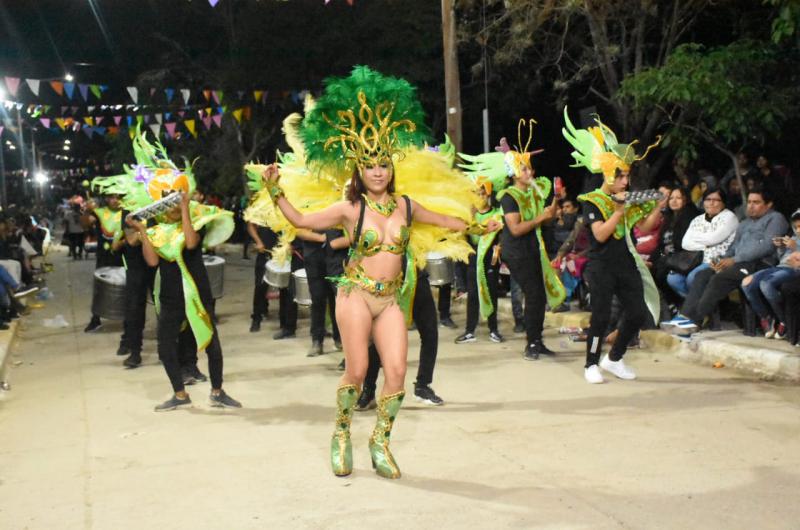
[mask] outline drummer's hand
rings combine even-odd
[[[129,214],[125,220],[127,225],[134,229],[138,232],[145,230],[143,223],[138,219],[134,217]]]
[[[280,174],[279,169],[276,163],[268,165],[262,174],[262,177],[265,182],[276,182],[280,179]]]
[[[490,232],[494,232],[499,230],[503,228],[503,224],[494,219],[490,219],[487,223],[486,228],[487,233]]]

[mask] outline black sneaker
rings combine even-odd
[[[198,366],[194,366],[190,371],[190,373],[194,379],[198,382],[206,382],[207,380],[207,376],[200,371],[197,367]]]
[[[538,360],[541,355],[547,355],[552,356],[556,353],[547,348],[541,340],[537,340],[527,346],[524,355],[524,360]]]
[[[473,343],[477,340],[474,334],[470,332],[466,332],[455,339],[454,343],[458,344]]]
[[[182,373],[182,377],[183,383],[185,386],[189,386],[193,385],[197,383],[197,381],[194,377],[191,371],[183,370]]]
[[[161,404],[156,406],[154,410],[158,412],[175,410],[183,407],[191,406],[191,400],[188,395],[184,399],[178,398],[175,394],[171,398]]]
[[[123,362],[124,366],[131,369],[136,368],[141,365],[142,361],[140,353],[131,353]]]
[[[501,343],[505,341],[505,339],[499,332],[495,331],[490,331],[489,336],[490,340],[495,343]]]
[[[513,329],[514,334],[515,333],[523,333],[526,331],[523,323],[516,323]]]
[[[358,411],[365,411],[376,407],[375,393],[375,389],[364,387],[360,395],[354,408]]]
[[[338,364],[337,369],[339,371],[345,371],[345,359],[341,359],[343,360]]]
[[[444,317],[446,318],[441,318],[439,322],[440,326],[446,327],[451,329],[455,329],[457,326],[454,322],[451,317]]]
[[[130,348],[126,345],[120,345],[117,350],[116,353],[117,356],[123,356],[131,354],[131,352]]]
[[[236,400],[227,395],[224,390],[220,390],[219,394],[210,393],[209,400],[211,406],[221,408],[241,408],[242,404]]]
[[[255,320],[254,318],[251,322],[251,325],[249,331],[252,333],[259,332],[261,328],[261,324],[260,320]]]
[[[98,317],[97,319],[93,318],[83,331],[86,333],[91,333],[99,331],[102,327],[102,322]]]
[[[282,329],[273,335],[273,340],[281,340],[290,338],[294,338],[296,336],[294,331],[290,331],[283,329]]]
[[[440,406],[444,404],[443,399],[436,395],[432,388],[426,385],[427,386],[415,386],[414,395],[416,401],[429,405],[436,406]]]
[[[323,354],[323,346],[321,341],[313,341],[311,349],[308,352],[306,356],[309,357],[314,357],[319,356]]]

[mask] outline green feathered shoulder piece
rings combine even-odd
[[[354,167],[352,160],[342,148],[342,142],[327,142],[342,135],[342,130],[337,128],[334,124],[347,128],[358,134],[370,126],[380,129],[376,110],[382,104],[391,106],[390,122],[408,120],[414,124],[415,128],[397,127],[390,133],[397,136],[392,145],[398,149],[413,147],[423,147],[430,136],[429,130],[425,123],[425,113],[418,99],[415,87],[403,79],[386,76],[365,66],[356,66],[348,77],[341,78],[333,77],[326,79],[324,93],[307,113],[300,126],[300,135],[305,147],[306,164],[313,169],[334,166],[333,171],[352,171]],[[358,99],[362,91],[370,109],[364,108]],[[352,111],[353,122],[343,115]]]
[[[486,177],[492,184],[492,189],[496,193],[506,188],[508,181],[508,168],[505,162],[505,153],[501,152],[492,152],[476,155],[471,155],[464,153],[458,153],[458,156],[463,162],[457,165],[474,180],[480,177]]]

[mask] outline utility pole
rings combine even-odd
[[[442,23],[445,81],[446,110],[447,122],[447,133],[458,152],[462,149],[462,111],[460,97],[460,83],[456,39],[456,25],[454,0],[441,0],[442,12]]]

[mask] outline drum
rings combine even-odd
[[[93,287],[92,308],[92,314],[110,320],[119,320],[121,321],[125,319],[126,294],[126,275],[124,267],[102,267],[95,270]]]
[[[289,260],[282,264],[271,259],[267,262],[263,279],[268,285],[279,288],[288,288],[291,275],[291,264]]]
[[[224,293],[224,277],[225,259],[221,257],[212,255],[203,255],[203,259],[207,272],[210,284],[211,291],[213,299],[218,299],[222,297]]]
[[[429,275],[429,281],[430,285],[435,286],[447,285],[452,283],[454,279],[454,265],[453,261],[439,253],[433,252],[427,253],[427,262],[426,269]]]
[[[298,305],[309,306],[313,303],[312,302],[306,271],[305,269],[299,269],[292,274],[294,278],[295,286],[295,295],[294,300]]]

